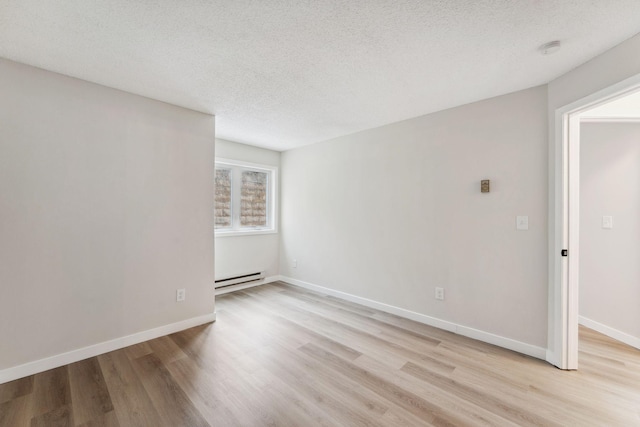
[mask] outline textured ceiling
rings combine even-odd
[[[216,115],[218,137],[279,150],[311,143],[545,83],[640,32],[640,0],[414,0],[308,0],[304,1],[236,0],[221,1],[205,0],[0,0],[0,56],[16,61]],[[535,51],[540,44],[559,38],[564,47],[554,55],[542,56]]]

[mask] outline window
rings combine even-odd
[[[217,158],[215,166],[215,228],[216,236],[276,233],[277,175],[277,168],[233,160],[221,159]]]

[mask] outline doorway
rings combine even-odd
[[[594,109],[581,115],[580,154],[580,282],[579,286],[580,364],[585,348],[583,344],[584,326],[635,348],[640,349],[640,312],[637,305],[640,300],[640,268],[638,261],[640,254],[640,91]]]
[[[550,346],[555,349],[553,358],[548,353],[547,360],[561,369],[578,370],[579,296],[580,224],[580,125],[581,117],[591,111],[640,91],[640,74],[556,110],[554,127],[553,154],[555,169],[551,204],[552,208],[549,234],[550,238],[550,302],[550,323],[549,338]]]

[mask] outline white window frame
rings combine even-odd
[[[215,157],[215,167],[229,168],[232,172],[231,181],[232,229],[215,229],[215,237],[225,237],[270,234],[276,234],[278,231],[278,167],[274,166],[259,164],[244,161]],[[240,187],[233,183],[241,183],[241,174],[243,170],[248,170],[260,172],[264,172],[269,174],[269,185],[267,191],[267,219],[268,225],[265,227],[250,227],[240,228],[240,199],[239,195]]]

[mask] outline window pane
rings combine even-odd
[[[267,227],[267,201],[268,173],[253,171],[242,171],[242,177],[241,196],[240,223],[241,227]]]
[[[215,169],[215,229],[231,228],[232,222],[231,195],[231,169]]]

